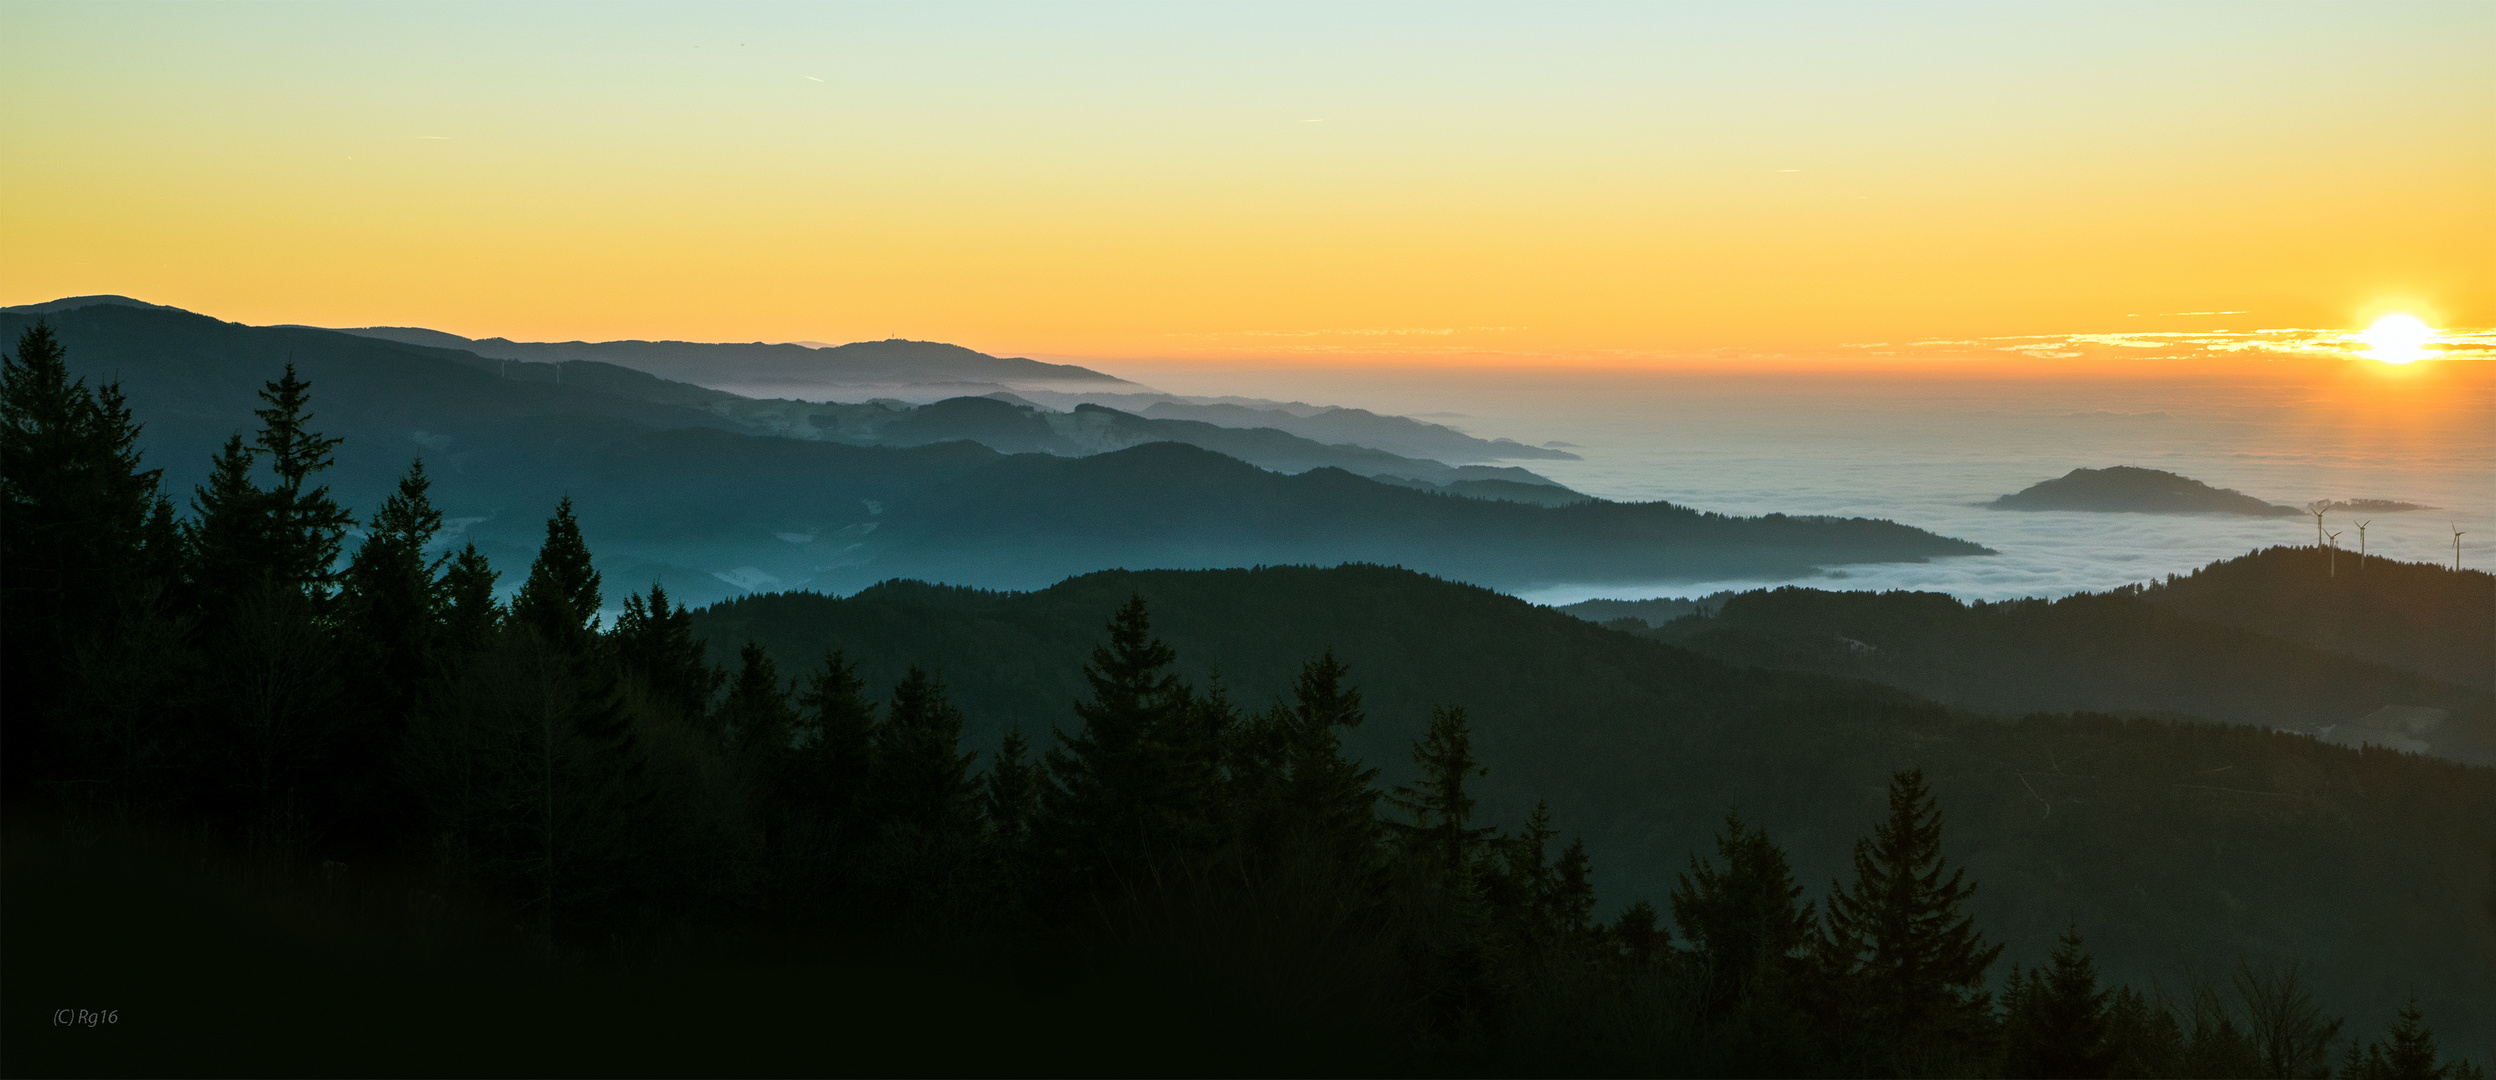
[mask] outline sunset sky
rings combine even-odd
[[[528,339],[948,340],[999,353],[1078,359],[1668,363],[1734,356],[1908,354],[2020,336],[2352,330],[2395,310],[2444,328],[2496,326],[2496,4],[892,6],[10,4],[1,7],[0,303],[109,291],[253,323],[396,324]],[[1983,347],[1987,364],[2049,364],[2051,348]]]

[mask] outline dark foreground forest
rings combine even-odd
[[[267,386],[254,438],[235,437],[180,511],[136,453],[137,425],[115,388],[76,384],[40,326],[20,338],[0,389],[6,831],[2,1069],[10,1073],[1437,1073],[2464,1077],[2481,1073],[2435,1040],[2487,997],[2486,837],[2496,834],[2490,771],[2245,728],[2073,716],[1983,721],[1863,683],[1742,670],[1480,591],[1381,568],[1095,576],[1035,595],[893,586],[853,599],[774,597],[695,614],[651,588],[612,617],[567,500],[514,593],[474,547],[444,554],[420,464],[387,502],[356,517],[318,484],[332,451],[292,370]],[[2145,980],[2102,979],[2092,945],[2113,892],[2162,888],[2191,860],[2235,874],[2235,953]],[[1325,594],[1395,595],[1425,629],[1381,646],[1374,618]],[[2079,745],[2096,756],[2037,772],[1980,763]],[[1798,874],[1783,828],[1845,853]],[[1983,907],[2006,890],[2024,907],[2013,949]],[[2249,869],[2228,843],[2309,848]],[[2033,848],[2012,885],[1989,875],[2021,843]],[[2112,823],[2153,824],[2171,836],[2106,836]],[[1739,783],[1709,788],[1672,754]],[[2005,777],[2033,797],[2013,825]],[[2057,892],[2074,871],[2118,879]]]

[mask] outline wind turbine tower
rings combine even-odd
[[[2366,529],[2371,520],[2360,523],[2357,527],[2360,534],[2361,545],[2358,564],[2358,568],[2361,573],[2366,555]]]
[[[2460,538],[2467,532],[2456,528],[2453,532],[2454,550],[2454,570],[2458,572],[2461,568],[2460,559]]]
[[[2337,550],[2336,541],[2341,532],[2332,532],[2327,534],[2329,544],[2328,548],[2329,554],[2329,571],[2327,576],[2336,578],[2336,554]]]

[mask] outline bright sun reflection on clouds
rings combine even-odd
[[[2386,363],[2405,364],[2426,358],[2431,354],[2423,347],[2435,338],[2435,331],[2413,316],[2393,313],[2379,319],[2359,336],[2372,348],[2361,355]]]
[[[2365,359],[2402,367],[2420,361],[2496,361],[2496,328],[2432,327],[2410,314],[2384,315],[2365,330],[2280,328],[2249,330],[2078,333],[2012,336],[1972,340],[1919,341],[1903,346],[1883,344],[1850,344],[1842,347],[1870,357],[1999,358],[2005,353],[2056,361],[2161,362],[2238,356],[2247,358],[2330,357]]]

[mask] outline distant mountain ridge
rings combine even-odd
[[[1101,567],[1197,567],[1356,561],[1396,563],[1503,588],[1558,581],[1684,580],[1712,575],[1803,576],[1828,565],[1980,555],[1987,549],[1888,521],[1783,517],[1729,518],[1662,503],[1581,502],[1552,508],[1418,491],[1323,466],[1289,477],[1183,442],[1151,440],[1083,458],[1000,452],[937,429],[913,445],[854,445],[771,435],[764,421],[800,423],[823,408],[800,402],[757,402],[595,361],[537,364],[305,327],[250,327],[174,310],[96,303],[47,315],[0,314],[0,335],[11,341],[38,316],[49,322],[66,348],[72,373],[93,382],[119,379],[143,428],[142,448],[180,502],[204,478],[213,450],[231,434],[253,430],[258,389],[291,361],[311,384],[314,428],[346,439],[324,480],[353,512],[375,508],[414,458],[423,457],[454,530],[510,572],[527,566],[556,500],[572,495],[615,599],[656,580],[695,603],[757,589],[851,590],[890,577],[917,577],[990,587],[1030,587]],[[997,401],[974,401],[965,410],[1048,438],[1054,422]],[[1071,419],[1107,430],[1155,431],[1190,424],[1100,410]],[[1290,435],[1205,427],[1200,437],[1245,438],[1295,453],[1328,450]],[[948,416],[894,405],[897,423],[929,425]],[[1499,469],[1457,479],[1539,488]]]
[[[1508,459],[1577,460],[1576,454],[1499,439],[1479,439],[1440,425],[1348,408],[1264,408],[1157,393],[1136,383],[1077,366],[992,356],[953,344],[898,339],[835,345],[816,343],[751,344],[636,341],[527,343],[502,338],[474,339],[422,328],[365,327],[340,332],[475,353],[486,358],[538,363],[597,361],[749,397],[785,398],[828,403],[890,397],[925,404],[958,397],[997,396],[1067,411],[1089,403],[1157,419],[1197,421],[1224,428],[1277,430],[1327,445],[1350,445],[1457,465]]]
[[[2231,489],[2222,489],[2166,471],[2130,466],[2115,466],[2102,469],[2077,468],[2062,477],[2038,483],[2016,493],[2002,496],[1985,505],[1997,510],[2162,513],[2223,513],[2256,516],[2294,516],[2303,512],[2293,507],[2276,505]]]
[[[621,387],[626,370],[682,386],[663,392],[644,384],[634,394],[709,406],[767,433],[814,439],[819,417],[769,403],[841,407],[838,402],[930,405],[954,398],[985,396],[1065,412],[1089,403],[1156,420],[1200,421],[1220,428],[1276,430],[1324,446],[1358,448],[1393,455],[1327,454],[1305,446],[1282,451],[1285,458],[1245,456],[1261,466],[1291,469],[1283,458],[1308,461],[1299,468],[1330,465],[1478,496],[1550,501],[1549,494],[1518,486],[1551,485],[1538,476],[1456,475],[1447,468],[1512,459],[1577,460],[1564,450],[1469,436],[1446,426],[1358,409],[1232,398],[1168,395],[1088,368],[987,355],[946,343],[892,340],[835,346],[817,342],[724,344],[665,341],[529,343],[500,338],[476,339],[419,327],[364,327],[336,332],[444,350],[490,362],[497,375],[540,381],[593,377]],[[184,310],[116,295],[92,295],[0,309],[19,314],[49,314],[100,305],[171,311]],[[707,400],[687,393],[697,388],[718,392]],[[583,371],[581,364],[601,365],[603,372]],[[747,398],[766,404],[727,405]]]
[[[824,347],[793,343],[709,343],[678,341],[520,342],[505,338],[471,339],[430,329],[406,327],[339,328],[339,332],[412,344],[467,350],[485,358],[548,363],[598,360],[666,378],[736,392],[770,390],[753,396],[799,396],[788,389],[923,385],[1015,387],[1076,384],[1141,389],[1137,384],[1082,367],[991,355],[947,343],[893,339]]]
[[[0,307],[0,313],[11,313],[41,315],[99,305],[170,311],[182,311],[177,307],[150,303],[115,294],[96,294],[62,298],[46,302]]]
[[[1337,468],[1399,486],[1548,505],[1587,501],[1588,497],[1522,468],[1479,465],[1453,466],[1425,458],[1405,456],[1350,443],[1330,445],[1274,428],[1225,426],[1198,421],[1148,417],[1092,404],[1078,404],[1069,412],[1049,411],[1009,394],[947,399],[911,408],[888,403],[813,406],[805,411],[808,427],[786,433],[860,445],[910,446],[965,439],[1004,452],[1080,456],[1117,450],[1152,442],[1177,442],[1212,450],[1276,472],[1299,473],[1318,468]]]

